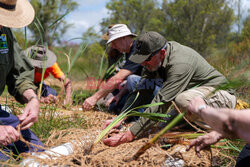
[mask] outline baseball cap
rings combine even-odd
[[[167,41],[162,35],[158,33],[153,31],[149,31],[139,36],[136,42],[136,46],[135,53],[130,56],[129,60],[136,63],[140,64],[143,62],[154,53],[155,53],[164,47]]]

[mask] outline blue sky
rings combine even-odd
[[[108,17],[108,12],[105,7],[105,4],[110,1],[108,0],[81,0],[77,2],[79,5],[77,9],[69,14],[66,18],[68,22],[68,23],[72,23],[73,25],[67,32],[64,36],[65,40],[73,38],[80,37],[81,37],[82,33],[84,32],[90,27],[94,26],[95,30],[99,31],[100,28],[99,23],[101,22],[102,18]]]
[[[106,8],[105,9],[105,4],[110,1],[108,0],[81,0],[77,1],[79,5],[77,9],[69,14],[66,18],[68,22],[73,24],[73,26],[68,30],[64,36],[64,39],[67,40],[78,37],[81,37],[83,32],[84,32],[90,27],[94,26],[94,27],[98,32],[100,28],[99,23],[101,22],[102,18],[108,17],[108,12]],[[244,15],[248,14],[247,13],[247,9],[250,10],[250,0],[242,0],[242,5],[244,8]]]

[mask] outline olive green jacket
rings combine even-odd
[[[8,90],[11,95],[15,97],[16,100],[22,103],[24,103],[23,96],[24,91],[28,89],[32,89],[36,92],[36,87],[33,83],[34,77],[34,69],[33,67],[28,60],[19,46],[15,37],[11,30],[8,28],[3,27],[0,31],[1,35],[0,44],[0,73],[1,71],[0,80],[0,93],[1,95],[4,90],[6,85],[8,86]]]
[[[144,112],[151,113],[165,113],[170,105],[172,100],[174,100],[177,96],[179,94],[186,90],[187,90],[196,86],[210,86],[215,87],[222,83],[226,83],[227,81],[225,77],[208,63],[201,55],[191,48],[180,44],[176,42],[169,42],[167,48],[167,52],[161,68],[158,69],[157,74],[152,75],[148,78],[157,77],[163,78],[163,85],[151,103],[164,102],[164,105],[156,106],[147,108]],[[145,130],[147,130],[155,124],[156,122],[146,118],[140,118],[136,123],[131,126],[130,131],[136,136],[142,135]]]

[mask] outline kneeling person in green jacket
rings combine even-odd
[[[156,32],[150,31],[152,32],[147,32],[138,37],[136,47],[136,51],[130,58],[131,61],[142,65],[146,70],[145,75],[144,73],[145,78],[152,79],[163,78],[163,85],[151,102],[148,102],[148,97],[152,94],[151,90],[138,90],[140,95],[134,103],[130,106],[134,99],[137,93],[136,91],[129,96],[123,110],[129,107],[132,108],[145,104],[163,102],[163,105],[150,107],[144,111],[148,113],[165,113],[170,106],[172,101],[175,101],[178,106],[185,111],[189,103],[194,97],[201,97],[205,100],[206,104],[217,108],[221,107],[228,108],[234,108],[236,104],[236,98],[231,92],[222,90],[217,92],[208,99],[204,98],[214,91],[217,86],[227,82],[226,78],[206,61],[201,55],[191,48],[172,41],[167,41],[163,36]],[[127,132],[118,134],[104,140],[105,145],[116,146],[123,143],[129,142],[141,136],[153,126],[157,122],[146,118],[140,118],[137,122],[133,124]],[[199,125],[206,128],[207,126],[194,115],[190,115],[189,119]],[[176,116],[178,113],[174,111],[171,112],[172,118]]]

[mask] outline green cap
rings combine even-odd
[[[130,56],[129,60],[136,63],[140,64],[143,62],[150,56],[154,53],[158,51],[164,47],[167,41],[163,36],[158,33],[153,31],[149,31],[139,36],[136,42],[136,49],[133,55]]]

